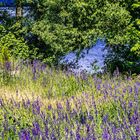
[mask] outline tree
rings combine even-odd
[[[115,0],[110,0],[108,1],[112,2],[107,4],[108,6],[103,8],[106,9],[102,11],[104,16],[103,15],[101,20],[102,24],[101,24],[105,31],[105,35],[107,44],[109,51],[109,52],[106,58],[106,64],[108,69],[112,74],[117,67],[118,67],[121,72],[126,72],[139,73],[140,71],[140,67],[139,63],[140,59],[140,42],[139,44],[140,38],[140,34],[139,27],[138,23],[140,15],[139,3],[138,0],[131,1],[131,0],[119,0],[113,1]],[[110,14],[106,8],[111,10],[112,11],[113,11],[111,15]],[[125,20],[126,16],[129,16],[129,20]],[[120,9],[120,12],[118,12],[114,9]],[[115,20],[114,21],[114,22],[110,20],[111,19]],[[114,3],[113,6],[111,3]],[[107,20],[106,20],[108,17],[108,23]],[[116,24],[112,24],[113,23],[114,23]],[[116,19],[116,23],[115,22]]]
[[[72,0],[71,1],[61,0],[44,0],[38,4],[38,9],[42,14],[34,25],[32,29],[32,33],[38,36],[40,40],[42,40],[45,42],[46,46],[47,61],[50,63],[55,61],[59,59],[63,55],[71,51],[75,50],[80,51],[84,48],[92,46],[98,38],[106,38],[108,44],[122,44],[126,43],[125,35],[126,33],[126,27],[130,24],[131,17],[127,11],[117,3],[109,2],[107,0],[101,1],[103,0],[95,0],[93,1],[89,0],[85,1],[81,0],[76,1]]]
[[[132,48],[131,51],[138,55],[140,58],[140,2],[136,2],[138,3],[133,3],[132,8],[132,9],[134,13],[134,22],[133,20],[134,31],[135,35],[134,33],[135,37],[134,35],[135,39],[134,37],[135,40]]]
[[[128,56],[122,64],[128,64],[130,68],[131,62],[139,58],[134,54],[140,54],[139,39],[140,41],[139,24],[139,5],[140,5],[138,0],[100,0],[76,0],[78,1],[72,0],[16,0],[17,10],[17,20],[20,24],[19,28],[12,28],[15,22],[10,23],[8,29],[6,26],[6,30],[10,31],[17,39],[21,39],[28,47],[30,51],[30,58],[35,58],[43,60],[49,64],[57,64],[60,58],[67,53],[71,51],[77,51],[77,57],[82,48],[89,48],[95,43],[97,39],[105,39],[107,44],[107,48],[111,48],[111,53],[114,53],[119,56],[117,58]],[[30,5],[31,9],[32,19],[28,20],[22,16],[22,6]],[[115,68],[121,61],[118,60],[117,63],[115,60]],[[109,65],[112,61],[109,61]]]
[[[130,12],[131,17],[131,21],[128,27],[127,28],[127,38],[129,39],[129,43],[128,43],[131,47],[131,51],[134,52],[134,53],[139,55],[140,53],[140,4],[139,0],[120,0],[120,5],[124,6],[127,10],[128,11]]]
[[[4,26],[0,25],[0,29],[1,33],[0,38],[0,55],[1,53],[0,58],[1,56],[0,60],[3,61],[10,61],[11,56],[12,57],[14,58],[27,59],[29,56],[29,49],[23,37],[21,36],[20,35],[19,29],[18,29],[20,25],[17,23],[15,24],[10,28],[6,29]],[[14,32],[11,31],[14,30]]]

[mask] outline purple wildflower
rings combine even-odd
[[[104,140],[110,140],[110,135],[107,128],[106,127],[103,131],[102,138]]]
[[[133,102],[131,100],[129,103],[129,108],[132,108],[133,106]]]
[[[98,89],[96,90],[100,90],[101,89],[101,85],[99,83],[96,88]]]
[[[7,71],[11,71],[11,62],[7,62],[9,61],[5,62],[5,70]]]
[[[136,84],[138,86],[140,86],[140,82],[137,81]]]
[[[71,129],[70,134],[71,139],[72,139],[74,134],[73,133]]]
[[[81,138],[79,131],[77,134],[76,132],[76,140],[80,140]]]
[[[35,114],[40,114],[41,107],[41,103],[37,98],[37,100],[33,102],[32,107],[34,115]]]
[[[48,140],[49,138],[49,130],[47,125],[45,128],[45,135]]]
[[[52,109],[52,105],[48,105],[48,110],[51,110]]]
[[[90,131],[90,127],[87,123],[86,128],[88,134]]]
[[[61,110],[62,109],[64,108],[62,106],[61,103],[57,103],[57,109]]]
[[[25,130],[22,130],[19,134],[19,139],[22,140],[31,140],[30,134],[29,131]]]
[[[70,111],[70,103],[68,99],[67,98],[66,105],[67,111]]]
[[[139,138],[140,136],[140,125],[136,125],[136,133]]]
[[[92,121],[94,120],[94,117],[91,115],[89,115],[88,118],[91,122]]]
[[[131,93],[132,93],[133,89],[131,86],[128,86],[128,92]]]
[[[32,130],[33,135],[36,136],[40,134],[41,130],[40,131],[40,127],[38,123],[39,122],[34,122],[33,125],[34,126]]]
[[[108,117],[107,113],[106,115],[104,115],[103,119],[103,123],[107,123]]]

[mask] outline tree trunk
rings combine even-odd
[[[17,2],[16,9],[16,16],[17,18],[21,18],[23,15],[23,10],[21,2]]]

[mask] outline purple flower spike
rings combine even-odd
[[[88,124],[86,125],[87,133],[91,132],[90,131],[90,126]]]
[[[132,93],[133,89],[131,86],[128,86],[128,92],[131,93]]]
[[[5,62],[5,70],[7,71],[11,71],[11,62],[7,62],[9,61]]]
[[[96,90],[100,90],[101,88],[100,84],[98,84],[96,88],[98,89]]]
[[[62,109],[64,108],[62,106],[61,103],[57,103],[57,109],[61,110]]]
[[[47,125],[45,128],[45,135],[48,140],[49,138],[49,130]]]
[[[73,138],[73,133],[74,132],[70,131],[70,137]]]
[[[107,123],[108,117],[108,115],[105,115],[103,118],[103,123]]]
[[[48,110],[51,110],[52,109],[52,105],[48,105]]]
[[[137,125],[136,128],[136,133],[139,138],[140,136],[140,125]]]
[[[91,122],[92,121],[94,120],[94,117],[91,115],[89,115],[88,118]]]
[[[80,140],[81,138],[80,134],[78,133],[76,133],[76,140]]]
[[[103,131],[102,139],[105,140],[110,140],[110,135],[106,127]]]
[[[67,111],[70,111],[70,103],[68,99],[67,98],[66,105]]]
[[[131,136],[131,140],[140,140],[135,136]]]
[[[34,128],[32,130],[33,135],[35,136],[39,135],[41,131],[40,132],[40,127],[38,123],[39,122],[34,122],[33,124]]]
[[[129,108],[132,108],[133,106],[133,102],[131,100],[129,103]]]
[[[34,115],[35,114],[40,114],[41,110],[41,104],[38,99],[37,100],[33,102],[32,107]]]
[[[140,86],[140,82],[137,81],[136,84],[138,86]]]
[[[33,62],[32,70],[33,76],[33,80],[36,80],[37,78],[37,72],[38,62],[39,61],[35,60]]]
[[[51,137],[52,140],[57,140],[55,136],[54,132],[52,132]]]
[[[65,129],[66,134],[67,132],[68,134],[68,130],[69,131],[67,127]]]
[[[80,131],[80,127],[78,126],[77,125],[76,136],[76,140],[80,140],[81,138],[79,131]]]
[[[26,130],[22,130],[19,134],[19,139],[22,140],[31,140],[30,133]]]
[[[140,89],[136,86],[134,87],[135,97],[137,97],[139,90]]]

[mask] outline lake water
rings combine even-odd
[[[77,59],[76,52],[72,52],[68,54],[64,57],[63,58],[62,62],[66,63],[67,64],[75,63],[75,67],[71,69],[75,72],[87,71],[89,73],[103,72],[104,71],[105,63],[104,65],[105,59],[106,54],[107,56],[107,49],[105,48],[106,44],[104,41],[100,40],[98,40],[95,45],[94,45],[90,48],[82,50],[79,57],[78,62]]]

